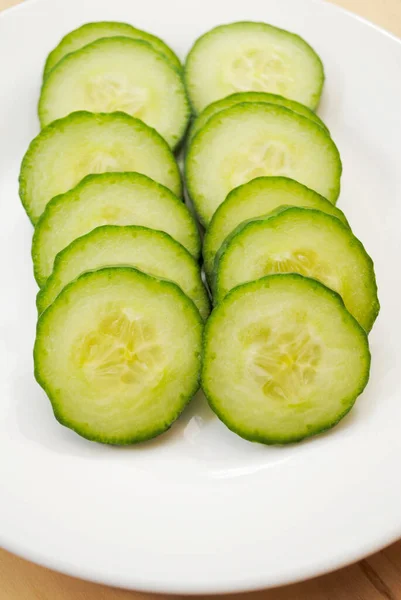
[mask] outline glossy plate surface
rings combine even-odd
[[[233,592],[287,583],[331,570],[372,552],[401,536],[401,330],[400,307],[401,280],[400,123],[401,87],[401,44],[393,37],[363,21],[320,0],[229,0],[194,2],[180,0],[135,2],[131,0],[31,0],[0,15],[1,92],[0,97],[0,251],[1,263],[0,334],[0,545],[27,558],[73,575],[129,588],[180,593]],[[350,415],[333,431],[299,445],[282,448],[251,445],[228,431],[213,415],[199,396],[169,433],[152,442],[134,448],[111,448],[89,443],[56,423],[48,401],[32,376],[32,350],[36,321],[35,288],[30,257],[31,226],[17,198],[19,164],[31,138],[39,131],[36,109],[45,56],[64,33],[90,20],[123,20],[162,36],[183,57],[195,38],[213,25],[236,20],[262,20],[293,30],[306,38],[323,58],[327,79],[319,114],[326,122],[340,150],[345,168],[339,205],[375,260],[382,310],[371,335],[373,362],[370,384]]]

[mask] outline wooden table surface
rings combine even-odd
[[[388,548],[356,564],[322,577],[298,584],[270,590],[244,594],[229,595],[224,598],[239,600],[401,600],[401,540]],[[53,572],[23,560],[5,551],[0,549],[0,600],[161,600],[165,598],[170,600],[182,598],[178,596],[164,596],[119,590],[82,581]],[[398,35],[401,36],[401,0],[329,0],[339,5],[365,17]],[[0,0],[0,11],[18,3],[22,0]]]

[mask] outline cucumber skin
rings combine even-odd
[[[211,220],[221,204],[217,207],[209,221],[205,217],[200,209],[200,204],[195,199],[195,195],[191,183],[191,178],[189,174],[191,154],[197,143],[208,128],[212,128],[215,121],[217,124],[219,118],[226,116],[228,112],[241,107],[246,107],[251,105],[251,103],[239,103],[214,115],[200,131],[196,135],[185,156],[184,169],[184,177],[186,184],[188,195],[193,205],[200,223],[207,229]],[[332,199],[326,198],[331,204],[335,205],[340,194],[341,185],[342,165],[341,157],[337,147],[328,134],[326,134],[332,143],[332,147],[336,155],[337,171],[337,185],[333,191]],[[275,105],[274,108],[296,116],[305,122],[310,123],[312,127],[316,127],[319,131],[325,132],[320,126],[301,115],[297,114],[283,106]],[[251,106],[273,106],[261,103],[255,103]],[[304,183],[298,182],[305,187],[307,187]],[[317,190],[311,190],[321,195]],[[227,193],[231,193],[234,187]]]
[[[334,206],[331,202],[322,196],[317,192],[294,180],[283,176],[273,176],[271,177],[259,177],[254,179],[231,190],[224,201],[220,205],[215,212],[205,233],[203,241],[203,255],[205,267],[209,264],[208,256],[210,256],[211,252],[209,240],[214,224],[219,217],[220,213],[224,211],[226,204],[230,202],[239,193],[240,195],[243,188],[251,184],[256,185],[259,181],[261,185],[267,180],[271,181],[275,180],[279,183],[287,183],[290,187],[295,183],[297,187],[303,188],[304,190],[317,196],[327,203],[338,212],[338,218],[349,228],[351,228],[344,214],[339,208]],[[211,279],[213,275],[214,265],[214,259],[212,269],[206,268],[205,269],[208,279]],[[256,219],[258,217],[253,217],[248,220]],[[305,208],[309,208],[307,205]]]
[[[108,229],[109,230],[119,230],[122,226],[125,230],[130,229],[134,231],[141,230],[154,231],[160,236],[169,240],[171,244],[177,247],[187,255],[188,259],[192,262],[194,267],[199,271],[199,266],[195,258],[190,254],[188,250],[166,232],[158,230],[152,230],[147,227],[136,225],[128,225],[124,226],[112,225],[102,225],[79,237],[74,240],[65,248],[58,253],[55,259],[52,274],[48,277],[44,286],[39,291],[36,297],[36,304],[39,316],[47,308],[46,301],[47,286],[52,283],[52,278],[57,274],[58,266],[62,264],[74,246],[80,243],[83,238],[88,238],[100,230]],[[204,310],[205,314],[204,318],[205,320],[210,312],[210,298],[204,285],[199,275],[200,283],[204,291]],[[154,278],[161,279],[163,278],[148,274]],[[140,269],[133,266],[132,268],[140,271]],[[174,283],[176,283],[171,280],[165,279]],[[93,270],[99,270],[103,267]],[[114,265],[117,267],[121,265]]]
[[[137,119],[121,111],[117,111],[112,113],[91,113],[88,111],[77,111],[60,119],[54,121],[41,130],[39,134],[31,141],[25,154],[22,160],[19,177],[19,195],[24,209],[34,227],[39,218],[33,220],[32,215],[28,209],[27,196],[27,184],[24,172],[30,165],[32,155],[43,139],[50,137],[54,129],[67,125],[71,122],[84,120],[90,117],[101,121],[109,120],[111,121],[116,118],[125,120],[130,123],[141,124],[141,127],[148,129],[151,136],[167,149],[171,155],[172,160],[172,164],[177,176],[177,191],[171,190],[173,194],[182,197],[183,191],[182,180],[180,172],[172,151],[168,144],[160,134],[156,130]],[[66,193],[70,190],[68,190],[62,193]]]
[[[216,255],[212,279],[212,288],[214,291],[213,298],[215,304],[219,304],[224,298],[219,298],[219,266],[220,262],[226,253],[232,241],[246,229],[250,227],[257,227],[266,222],[280,217],[280,215],[289,211],[307,211],[311,213],[321,213],[322,211],[310,208],[283,206],[266,217],[259,217],[254,219],[250,219],[239,224],[225,240]],[[347,231],[353,238],[353,244],[358,248],[368,264],[372,274],[371,285],[371,293],[373,298],[369,320],[365,326],[360,325],[366,333],[370,332],[377,317],[380,311],[380,305],[377,294],[378,290],[374,269],[374,263],[361,241],[353,235],[351,229],[336,217],[330,214],[324,213],[328,219],[335,220],[337,225]],[[328,289],[332,290],[319,280],[315,280]],[[340,296],[337,292],[333,292]]]
[[[307,107],[314,111],[318,108],[325,80],[324,66],[320,57],[310,45],[299,35],[263,22],[249,21],[237,21],[239,22],[230,23],[217,26],[197,38],[190,50],[186,58],[184,66],[184,80],[187,88],[189,100],[191,105],[193,114],[196,115],[203,111],[198,111],[194,105],[189,89],[188,78],[188,73],[190,70],[190,63],[194,51],[197,44],[212,35],[218,30],[227,28],[249,26],[247,25],[258,26],[264,28],[277,30],[300,41],[302,45],[305,45],[314,57],[318,64],[321,71],[321,79],[320,83],[313,106]]]
[[[192,140],[202,128],[206,125],[210,118],[219,112],[238,103],[251,103],[255,102],[259,103],[274,104],[285,107],[313,121],[320,126],[330,135],[330,131],[325,124],[312,110],[298,102],[279,95],[265,92],[237,92],[229,95],[208,105],[192,122],[189,128],[187,136],[187,144],[190,144]],[[298,112],[297,106],[302,108],[305,112]],[[278,100],[273,102],[272,97]],[[254,95],[254,99],[249,97]],[[261,98],[265,95],[266,99]],[[221,108],[217,107],[222,104]],[[306,113],[310,113],[309,117]]]
[[[347,310],[341,296],[318,281],[298,274],[274,274],[235,287],[226,295],[222,303],[214,308],[205,326],[203,338],[201,381],[201,387],[211,409],[229,430],[248,441],[261,443],[267,445],[283,445],[297,443],[316,435],[321,434],[335,427],[352,409],[358,397],[362,394],[368,383],[370,375],[371,355],[366,333],[356,320]],[[298,436],[294,435],[284,439],[277,437],[268,437],[255,432],[251,433],[240,429],[234,424],[220,411],[212,394],[207,386],[206,377],[206,365],[208,360],[207,351],[207,339],[211,328],[218,316],[220,311],[224,311],[224,305],[243,293],[257,290],[259,286],[269,287],[274,278],[287,278],[307,280],[311,287],[331,295],[358,332],[365,339],[366,356],[365,375],[357,392],[349,398],[342,401],[348,405],[338,417],[326,426],[311,431],[305,435]]]
[[[51,70],[59,63],[61,59],[54,61],[53,57],[57,55],[60,48],[63,44],[68,43],[70,38],[79,37],[79,31],[95,28],[99,25],[111,28],[117,26],[117,29],[124,29],[128,32],[135,34],[139,34],[144,37],[137,38],[130,35],[125,36],[134,39],[142,39],[149,42],[151,45],[156,42],[155,49],[162,53],[160,47],[164,47],[165,55],[176,68],[182,71],[182,66],[181,62],[173,50],[160,38],[148,32],[138,29],[127,23],[110,21],[100,21],[98,22],[94,22],[86,23],[65,35],[53,50],[48,54],[43,71],[43,81]],[[121,33],[116,35],[122,36],[125,34]],[[106,36],[100,36],[98,39]],[[65,53],[62,58],[67,55]],[[110,35],[109,37],[114,37]]]
[[[181,70],[174,65],[162,54],[153,47],[149,42],[124,36],[120,36],[116,35],[98,39],[78,50],[66,55],[53,67],[52,71],[60,67],[69,62],[70,58],[78,52],[82,54],[87,50],[97,46],[102,45],[104,41],[113,40],[118,40],[130,43],[144,47],[148,47],[153,52],[159,55],[165,64],[166,64],[178,75],[183,87],[183,96],[186,101],[186,108],[187,108],[184,125],[178,135],[178,139],[174,145],[169,146],[173,151],[177,151],[182,143],[188,129],[191,115],[191,110],[188,97],[184,83]],[[47,86],[49,85],[49,73],[42,83],[38,104],[38,117],[42,129],[51,123],[45,124],[43,116],[44,111],[43,106]],[[138,118],[128,113],[124,113],[133,118]],[[153,127],[144,123],[149,127],[153,129],[158,133]],[[115,112],[125,112],[120,110]],[[82,111],[73,111],[77,113]],[[102,113],[105,114],[113,114],[111,113]]]
[[[166,425],[149,430],[149,432],[140,436],[135,435],[130,437],[122,438],[111,438],[99,436],[75,425],[63,417],[58,405],[57,401],[50,393],[47,386],[40,373],[40,352],[39,343],[42,331],[46,326],[46,320],[53,311],[65,300],[68,302],[67,298],[69,290],[79,283],[79,282],[100,274],[108,275],[110,279],[117,270],[121,272],[133,272],[136,276],[158,281],[161,284],[175,289],[188,303],[188,307],[193,313],[201,330],[203,330],[204,324],[198,310],[192,300],[186,296],[179,286],[172,282],[150,276],[132,267],[106,267],[106,268],[84,273],[75,280],[67,285],[52,304],[39,316],[36,329],[36,338],[33,352],[34,366],[34,375],[37,382],[42,388],[50,400],[55,418],[62,425],[72,430],[82,437],[90,441],[113,445],[130,445],[146,441],[155,437],[169,430],[180,415],[200,388],[200,377],[201,359],[199,362],[198,377],[190,393],[186,396],[180,409],[174,417]]]
[[[31,257],[33,262],[35,279],[39,286],[43,286],[46,280],[40,272],[38,268],[38,263],[36,256],[38,255],[37,246],[40,242],[40,234],[42,225],[46,220],[48,215],[58,203],[63,202],[63,197],[69,194],[75,193],[88,182],[94,179],[102,178],[107,179],[123,176],[126,178],[135,180],[139,179],[151,181],[155,185],[162,189],[167,191],[171,197],[177,204],[185,206],[185,204],[169,189],[143,174],[134,172],[122,172],[117,173],[109,172],[98,174],[90,174],[86,176],[72,189],[62,194],[57,195],[49,201],[35,226],[32,241]],[[201,250],[201,245],[199,231],[195,222],[194,229],[198,233],[196,241],[197,249],[195,259],[199,258]]]

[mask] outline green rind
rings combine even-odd
[[[189,99],[195,116],[204,109],[197,107],[190,89],[191,85],[189,81],[191,68],[191,62],[199,46],[217,33],[221,33],[225,30],[230,29],[247,27],[255,27],[269,31],[274,30],[279,32],[284,35],[297,40],[313,58],[316,63],[321,74],[320,81],[315,93],[312,98],[311,104],[308,108],[312,110],[317,110],[322,92],[325,79],[324,67],[322,61],[319,56],[311,46],[299,35],[263,22],[242,21],[220,25],[208,31],[196,40],[188,53],[184,66],[184,80],[187,88]]]
[[[265,191],[267,195],[276,188],[286,189],[293,195],[305,195],[316,203],[310,206],[337,217],[346,225],[349,226],[346,218],[344,214],[341,210],[315,191],[292,179],[284,177],[277,176],[275,177],[262,177],[256,178],[232,190],[221,205],[217,208],[207,229],[203,241],[203,255],[206,274],[210,279],[213,271],[215,255],[224,239],[216,247],[213,241],[213,237],[219,228],[227,213],[236,210],[236,204],[241,201],[244,194],[248,194],[251,196],[254,192]],[[261,216],[263,214],[248,214],[249,219]]]
[[[133,225],[129,226],[104,225],[96,228],[75,240],[57,255],[55,259],[53,271],[43,287],[39,291],[35,300],[39,315],[52,303],[66,285],[59,286],[58,280],[64,264],[68,263],[75,252],[84,251],[86,245],[96,244],[101,247],[103,237],[115,235],[117,239],[120,233],[136,235],[139,231],[153,238],[155,244],[162,242],[171,246],[180,257],[182,263],[186,262],[187,267],[197,285],[196,290],[198,297],[198,302],[187,293],[186,294],[196,305],[203,319],[206,319],[210,312],[210,303],[208,295],[201,279],[199,265],[191,254],[178,242],[168,234],[162,231],[150,229],[146,227]],[[85,271],[90,271],[112,266],[120,266],[121,263],[108,263],[100,266],[95,265]],[[123,266],[131,266],[138,270],[142,270],[134,264],[130,265],[126,261]],[[171,281],[181,287],[178,283],[166,275],[165,279]],[[84,271],[74,277],[76,280]],[[156,277],[151,273],[145,272],[149,275]],[[160,276],[155,276],[160,279]]]
[[[90,55],[95,51],[105,48],[115,46],[115,44],[124,45],[128,48],[134,48],[147,49],[151,55],[160,62],[175,75],[176,79],[182,85],[182,94],[183,104],[185,109],[182,115],[182,119],[179,127],[172,137],[166,140],[173,149],[179,145],[186,132],[188,126],[191,113],[190,107],[180,69],[175,66],[162,54],[153,47],[149,42],[122,36],[111,36],[96,40],[75,51],[63,57],[51,71],[43,82],[39,99],[38,108],[38,114],[40,122],[42,128],[51,123],[46,118],[47,109],[46,108],[47,96],[51,90],[55,77],[59,78],[63,76],[63,69],[68,68],[75,63],[81,61],[86,55]],[[83,109],[83,107],[75,107],[69,114]],[[118,109],[112,112],[124,112],[123,109]],[[58,116],[56,120],[64,116]]]
[[[55,133],[62,132],[70,126],[81,122],[96,123],[101,123],[124,122],[133,127],[133,135],[137,129],[142,132],[146,132],[156,145],[162,147],[169,161],[169,168],[175,181],[171,187],[171,191],[178,196],[182,196],[182,185],[180,172],[172,152],[166,141],[152,128],[146,125],[140,120],[130,116],[124,112],[104,113],[92,113],[85,111],[77,111],[61,119],[54,121],[44,128],[31,142],[23,158],[20,171],[19,180],[19,193],[22,204],[31,222],[35,225],[40,215],[34,214],[37,212],[32,210],[32,198],[29,197],[28,186],[29,170],[35,158],[35,154],[40,152],[41,145]],[[69,190],[61,190],[55,195],[59,195]]]
[[[326,199],[335,205],[340,193],[342,166],[341,158],[337,147],[329,135],[318,125],[312,121],[294,112],[283,106],[260,103],[238,103],[232,107],[221,111],[210,118],[206,125],[197,133],[189,147],[185,160],[184,171],[187,190],[201,224],[207,228],[216,211],[223,201],[218,205],[210,218],[206,215],[202,205],[204,200],[196,191],[193,181],[193,175],[192,170],[196,170],[196,153],[206,137],[217,126],[223,121],[231,119],[249,111],[263,111],[290,116],[302,123],[304,127],[311,129],[324,137],[330,149],[336,168],[333,173],[336,183],[329,191],[330,195],[326,194]],[[300,183],[305,186],[301,181]]]
[[[142,39],[150,44],[161,53],[177,68],[182,70],[182,65],[179,59],[171,48],[162,40],[154,35],[136,28],[129,24],[120,22],[107,21],[87,23],[65,35],[54,49],[49,54],[46,60],[43,75],[43,79],[47,76],[50,71],[65,55],[83,47],[79,40],[81,37],[89,32],[99,30],[99,34],[96,38],[91,40],[107,37],[122,36],[130,37],[134,39]],[[107,28],[111,34],[104,35]],[[84,41],[84,45],[91,42]]]
[[[217,416],[232,432],[249,441],[261,443],[268,445],[281,445],[299,442],[329,430],[339,423],[352,409],[357,399],[363,392],[369,380],[371,356],[366,332],[346,309],[341,297],[335,292],[316,280],[307,278],[297,274],[274,274],[257,280],[240,285],[229,292],[221,304],[214,308],[205,326],[203,340],[203,357],[201,373],[201,387],[212,410]],[[332,421],[321,427],[311,430],[305,435],[296,435],[284,437],[276,436],[267,436],[255,431],[244,430],[238,423],[233,423],[227,414],[220,410],[218,399],[210,390],[207,383],[207,364],[213,358],[208,355],[208,337],[214,335],[211,331],[220,315],[224,310],[228,303],[234,302],[236,298],[245,293],[250,293],[262,286],[269,286],[276,278],[283,278],[307,281],[309,286],[332,298],[343,313],[344,317],[363,341],[365,350],[365,363],[364,376],[359,387],[353,395],[342,400],[346,406],[343,411]]]
[[[361,241],[355,237],[350,228],[343,223],[335,216],[310,208],[284,206],[267,216],[263,216],[243,222],[237,226],[225,240],[216,255],[213,274],[214,304],[220,303],[227,294],[222,288],[221,279],[221,268],[224,260],[227,256],[233,246],[237,244],[244,244],[241,240],[241,236],[246,234],[253,230],[270,225],[274,228],[280,226],[281,217],[293,214],[305,213],[320,218],[324,215],[323,219],[335,226],[348,237],[350,247],[355,248],[364,262],[369,276],[369,283],[371,300],[371,304],[366,316],[366,320],[359,320],[360,324],[367,333],[371,330],[380,310],[380,306],[377,293],[377,286],[373,262]],[[320,282],[326,287],[330,289],[324,282]],[[349,313],[350,308],[346,307]],[[358,320],[356,316],[352,316]]]
[[[33,353],[34,363],[34,375],[36,380],[46,393],[51,403],[55,417],[60,424],[74,431],[80,436],[89,440],[112,445],[127,445],[139,443],[153,438],[163,433],[169,429],[181,414],[200,387],[200,376],[201,360],[199,360],[199,370],[193,385],[182,399],[182,403],[178,411],[174,414],[164,423],[151,428],[141,435],[133,434],[126,437],[110,437],[98,435],[87,427],[79,425],[65,418],[56,397],[42,376],[40,365],[40,355],[46,351],[46,322],[59,307],[70,302],[70,296],[78,286],[94,277],[104,276],[112,279],[116,273],[124,273],[153,282],[157,282],[166,292],[173,293],[186,303],[186,308],[193,318],[193,326],[199,328],[200,341],[204,324],[198,310],[194,304],[177,285],[172,282],[152,277],[131,267],[111,267],[85,273],[66,286],[57,298],[40,316],[37,323],[35,344]]]
[[[189,144],[194,137],[206,124],[212,116],[225,109],[240,103],[251,103],[255,102],[260,103],[275,104],[283,106],[319,124],[329,135],[330,133],[323,121],[319,118],[317,114],[303,104],[289,99],[279,95],[265,92],[237,92],[210,104],[195,118],[190,127],[187,137]]]
[[[58,208],[64,204],[78,202],[79,204],[79,195],[84,188],[94,182],[112,183],[115,181],[122,180],[135,183],[139,181],[154,189],[156,194],[162,192],[166,197],[171,198],[172,206],[174,206],[188,218],[188,225],[191,225],[192,229],[194,245],[186,248],[195,258],[199,258],[201,246],[199,231],[195,222],[189,210],[186,206],[171,190],[142,174],[133,172],[120,172],[116,173],[108,172],[100,174],[92,174],[88,175],[78,183],[79,184],[67,192],[59,195],[50,200],[35,227],[32,242],[32,257],[34,269],[34,276],[39,286],[43,286],[47,278],[40,264],[40,247],[42,237],[50,227],[52,216],[57,213]]]

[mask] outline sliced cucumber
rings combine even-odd
[[[292,178],[316,191],[334,204],[339,194],[342,165],[338,151],[330,136],[314,122],[281,106],[258,103],[247,103],[236,105],[213,116],[196,136],[190,145],[186,159],[186,180],[189,193],[202,223],[208,225],[215,211],[232,189],[257,177],[272,175],[280,175]]]
[[[106,173],[86,177],[80,184],[65,194],[55,197],[47,206],[45,211],[36,225],[32,245],[32,255],[36,280],[41,287],[52,272],[55,256],[74,240],[99,226],[108,224],[121,225],[140,225],[165,232],[182,244],[196,259],[200,253],[200,240],[197,226],[188,209],[171,191],[143,175],[136,173]]]
[[[369,378],[370,356],[366,333],[346,309],[340,296],[317,281],[294,274],[270,276],[236,287],[212,313],[205,330],[202,375],[202,387],[213,410],[230,429],[248,440],[270,444],[295,442],[331,428],[348,412],[365,387]]]
[[[253,103],[260,103],[277,104],[285,107],[301,115],[314,121],[329,133],[328,129],[321,119],[310,109],[304,105],[279,95],[262,92],[238,92],[230,95],[207,106],[193,122],[189,131],[188,137],[190,141],[196,134],[209,120],[213,116],[219,112],[240,103],[250,102]]]
[[[165,56],[176,68],[181,69],[181,65],[180,61],[173,51],[159,38],[151,34],[136,28],[126,23],[118,22],[110,22],[105,21],[88,23],[70,32],[65,36],[48,56],[46,62],[44,70],[44,78],[48,75],[52,68],[66,55],[77,50],[98,39],[102,38],[118,36],[123,36],[146,41],[153,46],[153,48]]]
[[[317,210],[298,207],[288,207],[277,211],[274,215],[249,221],[239,225],[225,241],[216,256],[214,280],[216,303],[222,300],[231,289],[243,283],[276,273],[296,273],[317,279],[330,288],[340,294],[346,307],[366,331],[370,330],[377,316],[379,308],[375,275],[372,261],[359,240],[352,234],[351,230],[335,217]]]
[[[311,47],[299,36],[264,23],[248,22],[238,22],[216,27],[199,38],[192,47],[185,64],[185,79],[191,102],[196,112],[202,111],[207,105],[235,92],[258,91],[278,94],[299,102],[313,109],[318,105],[324,81],[324,72],[321,60]]]
[[[147,42],[126,37],[109,37],[97,40],[62,59],[46,78],[41,91],[38,111],[42,127],[75,111],[84,110],[99,113],[122,111],[141,120],[158,131],[174,149],[185,133],[189,120],[190,110],[183,81],[180,74],[163,55],[158,52]]]
[[[176,284],[156,279],[131,268],[113,267],[84,274],[65,288],[50,307],[39,317],[34,352],[35,376],[51,401],[56,418],[63,424],[88,439],[111,444],[129,444],[152,438],[168,429],[198,389],[202,332],[202,320],[195,306]]]
[[[293,205],[314,208],[339,218],[344,224],[349,225],[342,211],[333,205],[327,200],[314,191],[291,179],[283,177],[260,177],[234,189],[230,192],[225,200],[218,208],[214,214],[203,240],[203,255],[206,274],[210,277],[213,270],[215,256],[226,237],[243,221],[265,215],[283,205]]]
[[[35,224],[49,201],[55,196],[72,189],[86,174],[122,171],[136,171],[144,174],[169,188],[178,196],[182,193],[180,173],[173,154],[164,139],[154,130],[141,121],[121,112],[106,114],[95,114],[82,111],[74,113],[47,126],[31,143],[25,155],[21,166],[19,191],[22,203],[31,221]]]
[[[38,313],[43,312],[54,300],[65,286],[84,272],[108,266],[132,266],[150,275],[170,280],[177,284],[196,305],[203,319],[206,319],[210,311],[209,298],[201,279],[199,265],[184,247],[167,234],[163,232],[138,226],[121,226],[105,225],[97,228],[74,241],[57,255],[52,273],[37,296]]]

